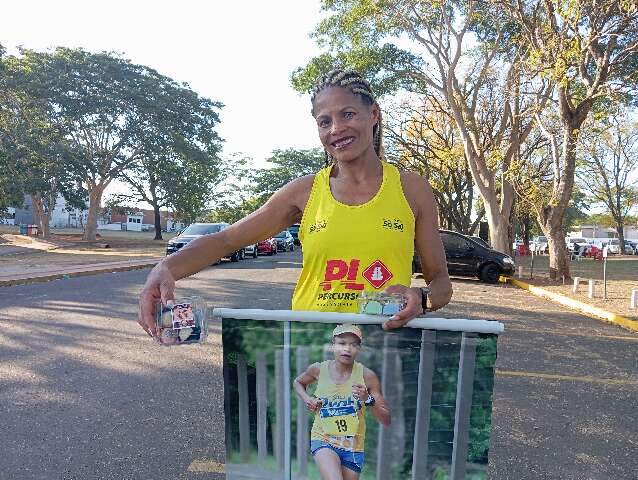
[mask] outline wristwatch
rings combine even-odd
[[[375,399],[372,395],[368,393],[368,397],[364,403],[364,405],[369,407],[374,406],[376,400]]]
[[[424,312],[429,311],[427,299],[428,299],[428,295],[431,291],[429,287],[425,286],[427,287],[422,287],[420,288],[422,297],[422,308]]]

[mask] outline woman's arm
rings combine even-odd
[[[305,372],[298,376],[293,382],[293,387],[296,393],[310,411],[315,411],[322,407],[322,401],[312,396],[307,393],[307,387],[318,380],[320,370],[320,366],[318,363],[314,363],[307,368]]]
[[[380,382],[376,374],[371,370],[365,367],[364,368],[364,377],[365,385],[369,393],[375,400],[373,406],[369,407],[378,422],[385,426],[389,426],[391,423],[391,412],[382,394],[381,389]],[[361,402],[366,400],[364,397]]]
[[[436,310],[446,305],[450,301],[453,292],[447,269],[446,257],[439,231],[437,207],[432,190],[427,180],[416,174],[409,172],[402,172],[401,179],[404,192],[415,217],[415,242],[416,250],[420,257],[423,270],[423,275],[430,289],[429,304],[431,310]],[[406,297],[407,303],[406,307],[383,324],[383,329],[389,329],[401,327],[422,312],[422,296],[419,289],[401,285],[394,285],[385,290],[389,293],[401,293]]]
[[[221,258],[243,247],[270,237],[296,222],[300,219],[311,191],[314,175],[309,175],[295,180],[278,190],[261,208],[220,232],[203,236],[194,240],[177,252],[163,259],[149,274],[140,296],[140,305],[138,322],[149,335],[155,335],[155,307],[160,300],[165,304],[174,298],[175,282],[180,279],[195,274]]]

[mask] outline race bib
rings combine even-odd
[[[353,405],[334,408],[326,407],[321,408],[319,419],[320,425],[323,432],[330,435],[339,436],[352,436],[357,434],[359,423],[359,418]]]

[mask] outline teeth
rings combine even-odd
[[[353,139],[351,138],[341,141],[337,142],[335,142],[334,145],[336,148],[340,148],[349,144],[352,143]]]

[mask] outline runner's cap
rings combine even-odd
[[[333,331],[333,337],[337,336],[342,334],[349,333],[353,334],[358,337],[361,342],[363,338],[361,330],[358,326],[351,324],[343,324],[337,326]]]

